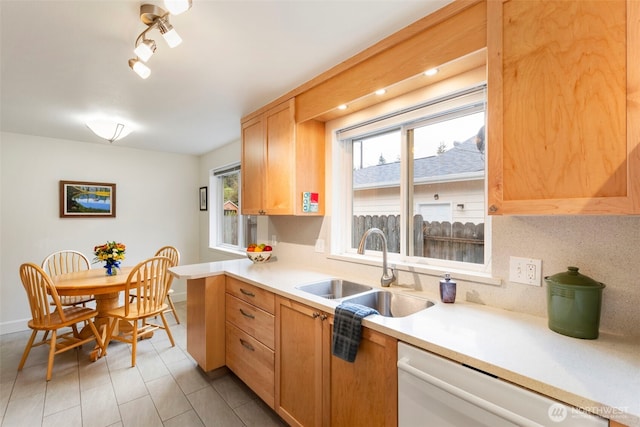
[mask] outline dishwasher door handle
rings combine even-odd
[[[544,426],[477,396],[450,384],[440,379],[422,371],[412,366],[408,363],[409,358],[400,358],[397,363],[398,369],[402,370],[417,378],[476,406],[494,414],[495,415],[513,423],[519,426],[528,427],[544,427]]]

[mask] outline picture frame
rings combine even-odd
[[[61,218],[96,217],[116,217],[116,183],[108,183],[77,181],[69,181],[61,180],[59,183],[59,213]]]
[[[207,211],[208,205],[208,187],[204,186],[206,187],[200,187],[199,192],[199,205],[200,211]]]

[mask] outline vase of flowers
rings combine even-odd
[[[106,275],[116,275],[119,268],[121,260],[125,259],[125,253],[126,247],[124,244],[113,241],[107,241],[105,244],[94,247],[94,255],[95,253],[94,263],[101,262],[105,263],[104,267],[106,270]]]

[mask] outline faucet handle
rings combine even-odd
[[[391,285],[396,283],[397,282],[397,278],[395,274],[395,271],[393,267],[391,267],[386,270],[387,271],[383,271],[383,274],[381,278],[381,286],[385,287],[389,287]],[[390,271],[390,275],[389,276],[388,271]]]

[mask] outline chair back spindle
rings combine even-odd
[[[78,251],[72,250],[63,250],[51,254],[43,261],[42,268],[51,276],[56,276],[62,274],[90,269],[90,264],[88,259],[85,255]]]
[[[42,269],[51,277],[74,272],[88,270],[90,269],[90,263],[88,258],[81,252],[73,250],[63,250],[52,253],[45,258],[41,265]],[[95,298],[90,295],[84,295],[80,296],[66,296],[60,297],[60,302],[63,306],[84,305]]]
[[[132,303],[130,299],[125,300],[125,316],[128,316],[133,305],[138,313],[153,313],[162,309],[168,288],[170,284],[169,278],[170,274],[167,270],[171,265],[171,261],[168,257],[158,256],[144,261],[136,266],[129,275],[125,290],[126,294],[133,292],[138,296]]]

